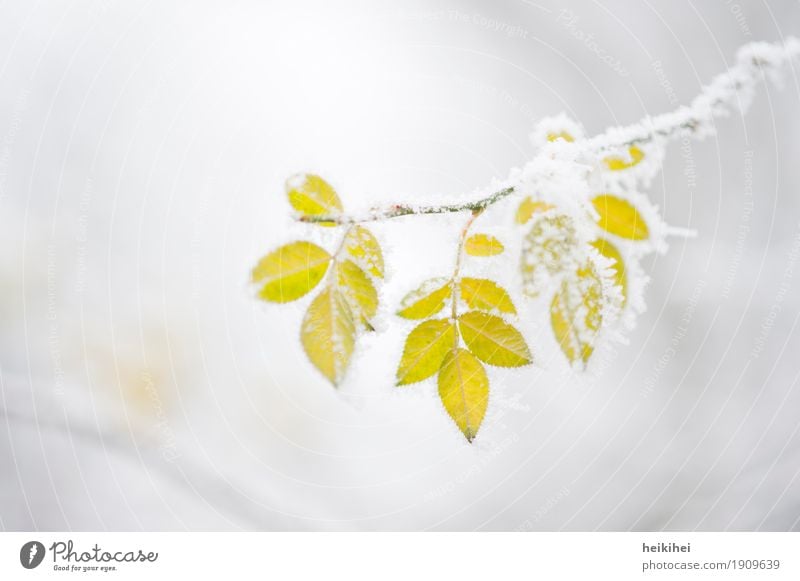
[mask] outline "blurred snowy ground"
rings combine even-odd
[[[468,446],[441,409],[432,382],[398,390],[391,379],[407,325],[385,315],[382,333],[363,342],[348,381],[337,394],[306,361],[296,337],[307,299],[281,308],[254,301],[246,278],[256,259],[278,244],[306,235],[307,228],[291,223],[282,183],[294,171],[313,170],[331,180],[349,207],[471,193],[533,155],[527,136],[537,119],[563,111],[580,120],[591,134],[684,104],[715,74],[724,70],[742,43],[800,34],[798,2],[461,2],[281,3],[44,1],[4,3],[0,20],[0,405],[0,529],[653,529],[800,529],[799,267],[800,237],[800,80],[791,70],[782,89],[768,84],[758,91],[751,112],[721,121],[715,139],[670,147],[662,176],[649,194],[671,224],[698,229],[698,239],[674,241],[669,253],[649,262],[648,308],[627,346],[608,346],[586,377],[567,371],[553,344],[541,304],[527,304],[522,322],[540,365],[524,372],[493,369],[490,413],[474,446]],[[460,219],[429,218],[377,225],[393,273],[383,291],[385,313],[415,282],[448,268]],[[511,202],[481,219],[508,228]],[[493,273],[511,287],[511,267]]]

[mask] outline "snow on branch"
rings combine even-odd
[[[729,115],[737,106],[743,114],[749,107],[755,88],[767,77],[777,81],[779,72],[800,55],[800,40],[790,36],[783,45],[760,42],[751,43],[740,48],[737,54],[736,63],[727,71],[716,76],[688,106],[679,107],[676,111],[642,119],[639,123],[623,127],[608,128],[604,133],[586,141],[586,147],[595,151],[601,151],[609,148],[646,143],[656,138],[670,139],[688,134],[700,137],[713,133],[713,119]]]
[[[744,113],[750,104],[755,88],[767,77],[776,82],[782,70],[800,55],[800,40],[790,36],[783,44],[760,42],[750,43],[740,48],[734,65],[725,72],[718,75],[689,104],[671,112],[645,118],[634,124],[610,128],[593,138],[575,139],[569,146],[584,154],[597,154],[626,147],[649,144],[657,140],[664,142],[686,135],[702,138],[713,133],[713,119],[728,116],[735,108]],[[301,222],[314,223],[351,224],[384,220],[412,215],[422,215],[483,210],[513,194],[517,188],[513,185],[506,185],[501,189],[470,202],[439,205],[425,205],[395,204],[381,208],[374,208],[360,214],[337,213],[329,215],[300,214],[295,218]],[[564,119],[560,116],[543,121],[542,125],[550,125],[552,121]],[[538,155],[548,155],[548,148],[543,148]],[[559,133],[548,133],[552,137]]]

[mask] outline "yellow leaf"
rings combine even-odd
[[[460,288],[460,296],[470,308],[487,311],[497,310],[503,313],[516,314],[516,310],[510,297],[504,289],[494,282],[486,279],[479,279],[465,277],[461,279]]]
[[[551,302],[551,323],[554,334],[564,354],[573,365],[579,363],[585,366],[593,352],[597,336],[602,324],[603,291],[602,282],[593,267],[589,264],[579,269],[573,278],[566,278]]]
[[[488,403],[489,389],[489,381],[483,366],[473,355],[466,350],[460,348],[450,350],[445,357],[438,375],[438,386],[440,398],[446,410],[469,442],[473,441],[484,418]]]
[[[368,328],[373,329],[368,321],[376,315],[378,304],[378,298],[376,290],[368,276],[353,262],[348,259],[336,265],[337,280],[341,294],[346,299],[351,310],[355,314],[357,319],[365,323]]]
[[[555,206],[542,201],[534,201],[530,196],[527,197],[521,202],[516,214],[516,222],[519,224],[523,224],[529,221],[534,214],[544,212],[554,208]]]
[[[622,295],[623,307],[627,300],[627,276],[624,261],[618,249],[608,241],[604,239],[597,239],[591,243],[602,255],[614,261],[612,268],[615,274],[615,282],[620,288]]]
[[[356,225],[349,230],[345,241],[345,248],[358,266],[366,272],[377,278],[382,278],[384,274],[384,265],[382,253],[378,242],[372,233],[367,229],[361,226]]]
[[[296,174],[287,180],[285,188],[291,205],[298,212],[306,216],[323,216],[334,215],[342,211],[342,204],[335,190],[322,178],[313,174]],[[331,222],[320,222],[319,225],[328,226],[336,225]]]
[[[567,132],[563,131],[558,133],[548,133],[547,140],[551,142],[555,141],[558,139],[562,139],[568,142],[573,142],[574,138]]]
[[[518,367],[531,363],[531,354],[524,339],[517,329],[499,317],[476,311],[471,311],[459,316],[459,329],[464,340],[471,352],[484,362],[492,365],[506,367]]]
[[[577,233],[572,218],[565,214],[540,216],[534,220],[530,230],[523,240],[522,249],[520,257],[520,268],[524,294],[535,298],[548,284],[552,276],[557,275],[574,266],[573,259],[575,249],[578,243]]]
[[[327,287],[311,302],[301,325],[301,342],[309,359],[325,377],[335,385],[340,383],[345,373],[354,349],[356,332],[352,314],[346,301],[335,288]]]
[[[467,239],[465,243],[465,251],[470,255],[483,257],[497,255],[504,251],[504,246],[498,239],[490,235],[484,234],[474,234]]]
[[[452,288],[452,284],[450,280],[442,278],[428,279],[417,289],[409,293],[403,298],[397,315],[409,319],[422,319],[430,317],[439,312],[444,306],[446,300],[451,296]]]
[[[406,385],[426,379],[438,371],[447,352],[453,350],[455,338],[455,330],[452,321],[443,319],[424,321],[413,329],[406,340],[401,360],[397,372],[397,385]]]
[[[618,171],[630,168],[641,162],[644,157],[644,152],[636,146],[630,146],[629,151],[630,159],[628,160],[618,156],[610,156],[603,159],[603,161],[610,170],[614,171]]]
[[[310,242],[301,241],[284,245],[261,259],[252,272],[252,282],[262,284],[259,296],[268,301],[283,303],[295,300],[303,296],[316,286],[326,273],[331,257],[324,249]]]
[[[611,194],[600,194],[592,200],[593,205],[599,216],[598,224],[605,230],[620,237],[632,240],[643,240],[648,238],[649,234],[647,225],[636,208],[628,201]]]

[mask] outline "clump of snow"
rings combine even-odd
[[[559,141],[572,141],[584,139],[584,131],[582,126],[576,121],[572,119],[562,112],[561,114],[546,118],[539,122],[529,136],[532,143],[536,149],[542,148],[550,142]]]

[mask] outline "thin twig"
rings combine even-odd
[[[340,225],[344,225],[384,220],[411,215],[418,215],[452,213],[469,211],[475,213],[481,211],[514,193],[514,187],[510,186],[480,199],[458,204],[415,206],[404,204],[397,204],[384,208],[375,208],[362,215],[299,215],[297,221],[310,223],[331,222]]]

